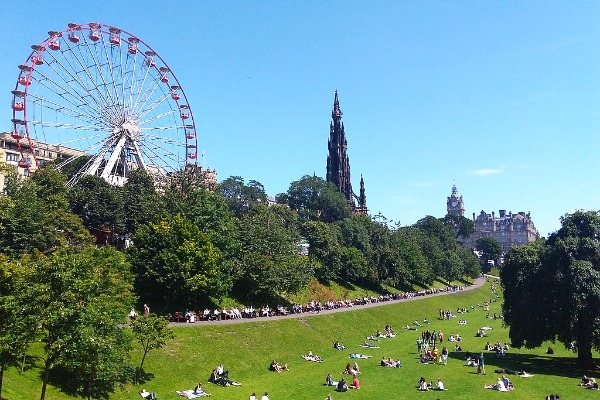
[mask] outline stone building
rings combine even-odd
[[[328,144],[328,151],[326,181],[335,184],[340,192],[344,194],[351,206],[354,212],[366,214],[368,211],[366,204],[366,197],[363,177],[361,175],[359,196],[354,193],[352,187],[350,169],[350,162],[347,153],[347,142],[344,128],[344,124],[341,120],[343,114],[340,108],[337,91],[336,90],[334,100],[334,106],[332,112],[332,121],[330,125],[330,134]]]
[[[14,170],[21,177],[27,177],[40,166],[49,161],[59,161],[75,156],[84,155],[84,153],[75,149],[63,146],[45,144],[31,139],[31,142],[17,133],[0,132],[0,164],[5,165],[6,168]],[[0,170],[0,193],[4,193],[5,187],[5,174],[3,170]],[[32,147],[34,148],[33,154]]]
[[[491,237],[497,240],[501,244],[504,251],[508,251],[514,245],[523,245],[534,242],[540,237],[531,217],[530,213],[520,212],[514,214],[505,210],[500,210],[497,216],[495,212],[489,214],[482,210],[477,216],[474,212],[472,218],[475,228],[475,232],[468,237],[463,243],[469,247],[474,248],[477,240],[482,237]],[[447,199],[447,213],[457,215],[464,216],[464,202],[462,196],[458,194],[456,186],[453,186],[451,195]]]

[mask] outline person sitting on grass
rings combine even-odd
[[[422,377],[419,379],[418,386],[419,390],[422,391],[429,391],[429,386],[426,381],[424,377]]]
[[[330,374],[329,372],[326,378],[326,386],[337,386],[339,382],[333,380],[331,372]]]
[[[357,375],[359,372],[356,368],[349,363],[348,363],[345,368],[343,372],[342,370],[342,374],[349,374],[353,376],[353,377]],[[358,366],[357,363],[356,366]]]
[[[241,386],[241,383],[228,378],[226,374],[223,374],[219,375],[217,371],[217,369],[216,369],[214,370],[213,370],[209,378],[209,382],[220,385],[225,387],[228,386]]]
[[[501,391],[508,391],[508,390],[505,385],[503,380],[499,377],[496,384],[492,385],[486,385],[483,387],[490,389]]]
[[[442,378],[438,378],[438,380],[435,387],[434,387],[431,389],[443,391],[447,390],[444,385],[444,384],[441,379]]]
[[[586,375],[583,375],[581,382],[580,381],[580,386],[587,386],[589,384],[590,380]]]
[[[357,377],[358,376],[354,376],[352,383],[349,387],[349,388],[354,389],[360,389],[360,383]]]
[[[348,391],[348,386],[346,381],[343,377],[338,383],[336,390],[339,392],[344,392]]]
[[[340,342],[336,340],[333,344],[333,347],[340,351],[345,349],[345,346],[339,343]]]
[[[281,365],[279,364],[274,360],[273,360],[270,365],[269,370],[280,373],[282,371],[289,371],[289,369],[288,364]]]

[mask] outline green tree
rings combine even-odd
[[[119,189],[108,184],[105,180],[98,176],[85,176],[79,180],[75,186],[73,186],[69,194],[69,198],[72,211],[80,217],[87,228],[92,232],[97,232],[102,229],[106,229],[118,233],[124,232],[125,228],[121,194]]]
[[[211,283],[211,291],[217,298],[229,293],[233,283],[240,274],[240,261],[241,243],[239,237],[238,220],[229,210],[223,195],[218,191],[210,191],[205,184],[203,176],[186,172],[173,177],[160,199],[163,219],[180,215],[195,224],[200,231],[207,235],[211,242],[219,251],[221,255],[217,261],[217,274]]]
[[[341,247],[338,238],[339,234],[339,230],[336,225],[328,224],[318,221],[307,221],[303,226],[302,230],[306,239],[309,244],[309,256],[318,262],[319,267],[316,272],[318,278],[325,280],[334,280],[340,278],[340,272],[342,268],[341,251]]]
[[[23,259],[28,269],[25,276],[26,284],[19,303],[32,305],[31,315],[36,315],[37,334],[44,346],[44,366],[42,376],[41,400],[45,399],[47,385],[50,374],[56,365],[73,372],[73,379],[81,385],[82,394],[88,396],[105,396],[122,377],[120,373],[126,359],[127,344],[118,325],[123,324],[128,309],[133,302],[131,276],[129,265],[122,254],[109,247],[100,249],[92,248],[79,249],[61,249],[49,256],[34,254]]]
[[[27,312],[29,307],[27,304],[21,304],[19,297],[25,287],[24,277],[25,271],[20,262],[11,261],[4,255],[0,255],[0,399],[2,399],[2,388],[4,373],[9,366],[17,364],[18,359],[22,357],[26,352],[28,345],[34,338],[36,324],[32,313]]]
[[[241,257],[242,273],[237,283],[237,292],[265,300],[272,299],[275,295],[287,293],[295,293],[304,286],[313,275],[313,268],[307,257],[298,255],[297,247],[301,238],[298,231],[296,222],[297,214],[283,206],[278,205],[271,207],[257,206],[244,216],[240,222],[240,236],[244,250]]]
[[[154,314],[142,315],[131,321],[130,325],[131,327],[134,340],[141,345],[143,353],[139,368],[136,374],[136,383],[139,382],[139,378],[143,371],[143,367],[147,354],[152,350],[161,349],[171,340],[175,337],[173,330],[169,328],[168,323],[165,319]]]
[[[175,300],[195,303],[200,299],[205,299],[212,295],[218,286],[215,282],[217,278],[217,266],[221,253],[213,244],[208,235],[204,233],[192,222],[180,215],[166,219],[159,222],[141,226],[133,237],[133,243],[128,252],[130,261],[137,278],[138,293],[145,297],[156,297],[163,300],[164,306],[169,306]]]
[[[292,182],[285,196],[278,196],[279,201],[287,200],[289,207],[298,212],[302,220],[317,220],[328,223],[342,220],[350,216],[352,211],[349,202],[341,192],[339,192],[334,184],[328,183],[321,178],[316,176],[305,175],[300,180]]]
[[[524,346],[528,348],[538,347],[546,340],[558,340],[567,346],[573,341],[578,349],[577,365],[582,368],[590,368],[594,366],[592,350],[600,350],[600,327],[597,322],[600,318],[600,215],[594,211],[578,211],[561,218],[561,228],[550,236],[544,246],[542,241],[522,247],[513,247],[507,254],[501,275],[505,298],[503,309],[511,340],[516,347]]]
[[[454,231],[456,238],[460,238],[465,239],[475,232],[475,225],[473,221],[460,215],[454,214],[447,214],[443,220],[444,225],[448,226]]]
[[[464,267],[463,262],[459,254],[455,251],[446,251],[444,259],[442,263],[442,268],[441,277],[445,279],[449,284],[453,281],[458,279],[462,276],[464,271]]]
[[[7,194],[3,201],[5,203],[0,212],[0,244],[6,254],[17,255],[37,250],[44,252],[50,252],[61,246],[69,245],[85,245],[91,243],[92,239],[79,218],[69,211],[66,196],[66,189],[64,177],[55,170],[48,168],[33,174],[31,179],[23,180],[13,174],[9,174],[6,179]]]
[[[252,180],[246,185],[243,178],[239,176],[233,176],[226,179],[219,184],[219,190],[223,195],[228,205],[229,209],[238,219],[258,204],[267,204],[267,196],[263,185],[259,181]]]
[[[476,242],[476,249],[482,252],[482,259],[486,266],[487,265],[487,261],[491,260],[495,262],[499,259],[503,252],[502,246],[498,240],[492,237],[488,236],[480,237]]]
[[[476,278],[480,276],[481,272],[481,268],[477,259],[473,252],[469,250],[465,249],[458,249],[458,254],[461,259],[463,265],[463,269],[462,274],[463,275],[470,278]]]
[[[124,230],[128,233],[134,234],[140,225],[144,225],[151,221],[158,220],[160,210],[159,197],[156,191],[154,180],[145,170],[141,168],[131,172],[122,190],[123,194],[121,198],[123,202]]]

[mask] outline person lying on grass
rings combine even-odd
[[[380,348],[379,346],[375,345],[372,344],[366,341],[364,342],[360,345],[360,347],[367,348]]]
[[[301,357],[307,361],[317,362],[321,362],[323,361],[321,356],[312,354],[312,351],[309,351],[309,353],[305,355],[301,355]]]
[[[349,358],[354,359],[365,359],[372,358],[372,356],[370,355],[366,355],[358,353],[351,353],[349,356]]]

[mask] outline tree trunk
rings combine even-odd
[[[590,343],[586,343],[580,344],[578,342],[578,349],[577,366],[582,369],[594,369],[595,367],[592,354],[592,349]]]
[[[6,366],[6,362],[3,360],[0,367],[0,400],[2,400],[2,387],[4,371]]]
[[[40,400],[45,400],[45,397],[47,386],[48,381],[52,362],[50,358],[48,358],[45,363],[45,365],[43,375],[43,382]]]

